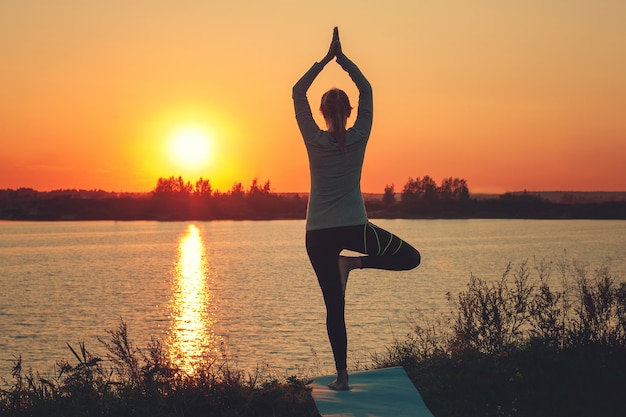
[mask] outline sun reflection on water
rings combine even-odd
[[[209,277],[204,244],[199,229],[194,224],[189,226],[179,242],[177,260],[174,279],[174,290],[172,302],[172,312],[170,353],[172,361],[184,371],[191,375],[204,358],[213,356],[216,350],[216,337],[213,330],[215,319],[212,309],[212,298],[209,286]]]

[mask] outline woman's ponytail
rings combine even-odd
[[[350,114],[352,109],[347,95],[344,91],[335,88],[326,92],[322,97],[320,109],[327,123],[329,131],[337,143],[342,153],[346,153],[346,121]]]

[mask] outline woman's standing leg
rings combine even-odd
[[[345,300],[340,281],[340,275],[337,260],[342,249],[337,229],[323,229],[306,232],[306,246],[308,255],[315,272],[322,291],[327,313],[326,320],[327,331],[334,357],[338,378],[331,387],[338,389],[348,389],[347,364],[347,336],[345,322]]]

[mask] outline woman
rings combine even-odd
[[[396,236],[372,224],[368,220],[360,187],[360,180],[365,151],[372,125],[373,106],[371,85],[353,62],[348,59],[342,50],[337,28],[335,28],[329,51],[321,61],[313,65],[293,87],[293,96],[296,118],[308,153],[311,182],[306,225],[306,249],[323,294],[327,312],[327,329],[337,369],[337,379],[328,386],[333,389],[349,390],[347,367],[347,338],[344,315],[346,283],[351,269],[372,268],[391,270],[408,270],[417,267],[421,261],[419,252]],[[356,121],[352,127],[346,130],[347,120],[352,110],[347,94],[341,90],[331,89],[323,95],[320,109],[327,125],[327,130],[321,130],[313,119],[306,92],[319,73],[336,56],[336,61],[349,75],[359,90],[359,101]],[[344,248],[367,256],[348,257],[339,255]]]

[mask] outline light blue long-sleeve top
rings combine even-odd
[[[372,87],[355,64],[343,54],[337,57],[337,61],[355,83],[359,91],[359,97],[357,117],[353,126],[346,131],[346,153],[341,152],[338,144],[328,131],[321,130],[313,118],[306,93],[314,80],[324,67],[316,62],[294,86],[292,96],[294,103],[296,119],[307,149],[311,179],[306,226],[307,231],[326,228],[364,224],[368,221],[360,186],[362,168],[366,147],[372,127],[373,110]]]

